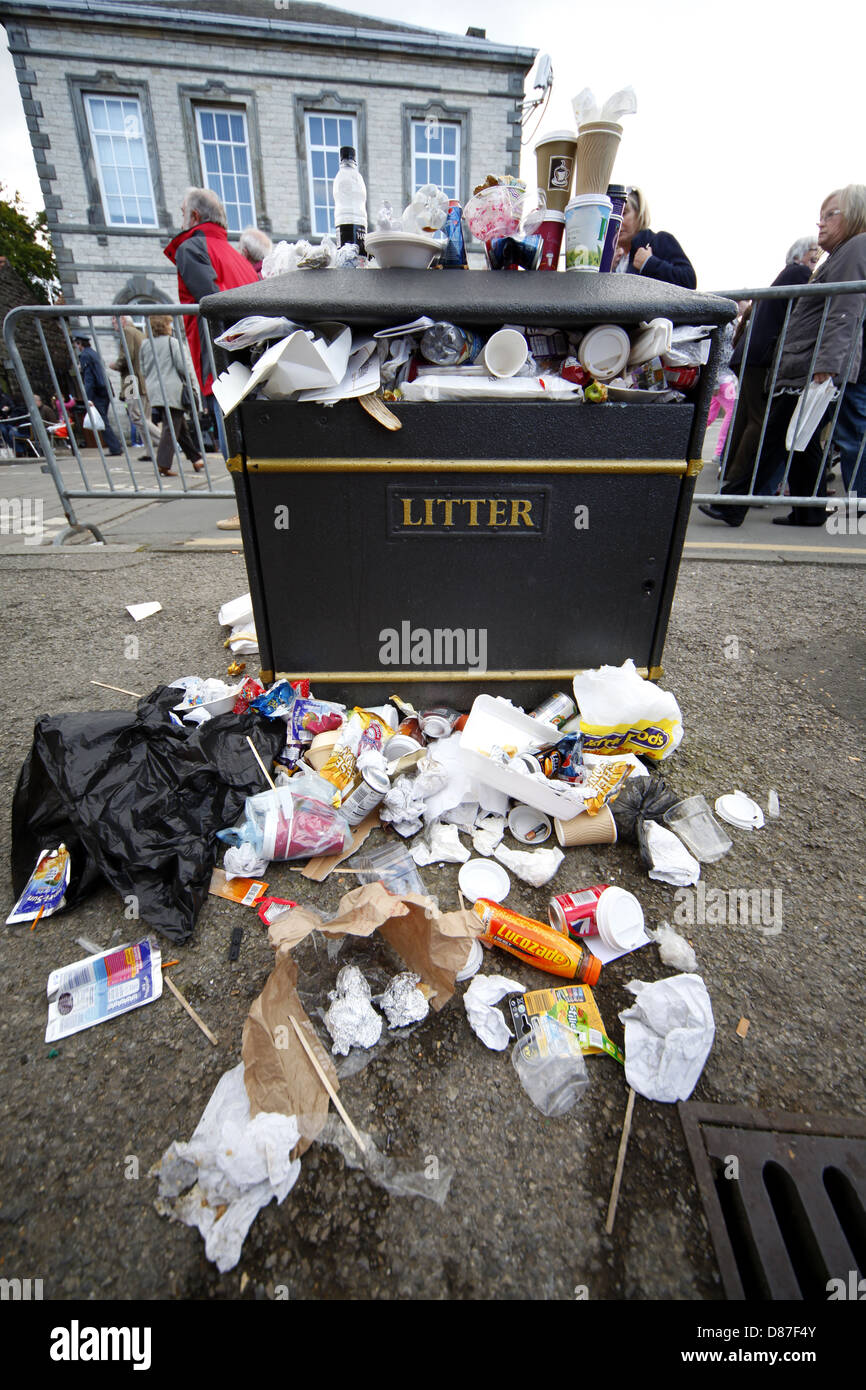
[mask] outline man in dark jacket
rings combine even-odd
[[[110,422],[108,381],[101,359],[92,347],[90,338],[86,333],[73,336],[73,341],[78,351],[79,364],[86,403],[96,408],[104,422],[104,442],[110,456],[117,456],[123,453],[121,442],[113,430]]]

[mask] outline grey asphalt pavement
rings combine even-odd
[[[564,1300],[718,1303],[724,1294],[676,1107],[638,1098],[613,1234],[603,1229],[628,1093],[619,1064],[607,1057],[590,1058],[590,1089],[574,1111],[554,1121],[534,1110],[505,1054],[488,1051],[470,1030],[460,996],[405,1036],[395,1035],[341,1086],[343,1104],[382,1150],[420,1171],[433,1160],[455,1171],[446,1203],[392,1195],[346,1164],[336,1149],[314,1144],[289,1198],[260,1212],[237,1267],[222,1275],[205,1259],[200,1235],[157,1214],[151,1166],[174,1139],[189,1139],[219,1077],[239,1061],[242,1025],[272,966],[272,953],[253,913],[209,897],[173,977],[219,1039],[213,1048],[171,997],[49,1048],[44,1039],[48,973],[80,956],[79,935],[105,946],[130,937],[122,901],[105,887],[71,913],[0,935],[0,1052],[6,1110],[0,1201],[4,1277],[43,1277],[47,1299],[193,1299]],[[733,850],[702,873],[706,889],[772,904],[772,912],[707,920],[698,900],[649,879],[632,844],[571,849],[551,885],[537,890],[515,883],[510,905],[543,920],[550,894],[608,881],[637,893],[651,927],[670,920],[692,943],[713,1004],[716,1040],[692,1099],[808,1114],[864,1117],[863,761],[866,756],[866,649],[860,537],[823,538],[830,551],[783,551],[760,513],[732,551],[683,562],[665,652],[663,685],[677,694],[686,730],[682,746],[661,770],[675,793],[709,797],[741,787],[766,808],[771,788],[778,792],[782,814],[759,831],[732,831]],[[231,503],[208,501],[141,506],[109,499],[86,504],[110,538],[109,545],[27,546],[20,535],[2,537],[0,576],[6,635],[6,721],[0,752],[0,786],[7,807],[39,714],[131,707],[132,700],[92,685],[95,680],[141,693],[182,674],[224,675],[226,658],[216,609],[248,588],[239,539],[214,527]],[[297,953],[304,1002],[317,1027],[338,965],[353,958],[378,981],[398,967],[388,948],[374,939],[330,959],[309,942]],[[628,982],[671,975],[652,945],[605,968],[595,996],[610,1036],[621,1044]],[[333,914],[352,879],[308,883],[286,866],[272,866],[269,890]],[[0,470],[7,496],[42,495],[50,522],[50,483],[29,463]],[[511,958],[486,954],[483,969],[541,988],[550,980]],[[456,869],[423,869],[426,886],[448,909],[457,906]],[[159,599],[164,611],[133,625],[124,606]],[[229,932],[240,921],[246,928],[240,961],[227,962]],[[0,831],[0,854],[8,865],[9,819]],[[750,534],[774,549],[744,552]],[[3,916],[13,901],[7,876]]]

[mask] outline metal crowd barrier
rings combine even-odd
[[[25,306],[11,310],[4,322],[4,340],[30,416],[34,454],[44,457],[43,471],[52,475],[68,526],[55,537],[54,545],[88,530],[101,542],[104,538],[95,524],[78,520],[72,504],[79,499],[134,498],[144,501],[173,501],[185,498],[235,499],[219,460],[219,442],[213,442],[210,461],[198,408],[191,411],[196,444],[206,467],[197,473],[182,451],[169,410],[164,412],[162,428],[171,432],[173,468],[177,469],[179,486],[171,486],[159,471],[151,428],[146,426],[140,446],[130,444],[131,418],[115,387],[117,376],[105,361],[96,324],[106,319],[114,345],[111,356],[125,361],[124,377],[132,377],[138,422],[146,422],[146,412],[124,334],[114,326],[122,316],[142,320],[147,339],[154,342],[150,319],[157,315],[171,315],[174,335],[183,349],[185,382],[193,402],[198,400],[198,388],[186,348],[185,317],[198,316],[203,360],[214,364],[214,353],[207,323],[195,305],[128,305],[118,306]],[[835,433],[844,393],[836,399],[829,428],[824,429],[822,463],[811,494],[804,496],[785,496],[794,450],[780,453],[765,492],[754,492],[783,348],[795,299],[818,295],[826,300],[809,370],[811,379],[826,324],[831,297],[856,294],[864,297],[853,330],[845,370],[846,378],[863,335],[866,281],[830,284],[769,287],[720,292],[725,298],[756,303],[771,299],[787,301],[782,328],[766,375],[765,402],[758,443],[743,490],[722,491],[729,468],[741,402],[738,393],[728,425],[716,492],[696,492],[693,502],[723,505],[810,506],[823,494],[822,482],[833,466]],[[102,365],[108,385],[110,425],[122,446],[123,465],[111,466],[101,431],[94,432],[95,449],[83,449],[76,434],[76,420],[66,407],[61,380],[72,383],[73,395],[86,404],[86,395],[73,340],[76,330],[87,333]],[[68,457],[58,462],[58,437],[42,418],[35,401],[31,375],[23,361],[17,335],[31,323],[42,350],[45,380],[50,382],[67,436]],[[68,362],[52,359],[43,326],[48,319],[59,325]],[[751,317],[745,331],[740,372],[748,366],[753,322]],[[851,476],[854,496],[866,438],[864,429]],[[156,362],[161,392],[164,380]],[[792,414],[797,399],[790,396]],[[866,492],[866,466],[862,481]]]
[[[8,312],[3,325],[4,341],[29,414],[35,451],[44,459],[43,471],[52,476],[68,525],[53,539],[55,545],[84,532],[91,532],[97,541],[105,540],[96,524],[78,520],[72,503],[80,499],[133,498],[143,501],[174,501],[186,498],[235,499],[225,471],[219,443],[220,421],[214,420],[214,441],[207,440],[199,408],[199,390],[186,345],[185,318],[199,314],[197,305],[132,304],[107,306],[23,306]],[[184,369],[183,380],[193,406],[189,413],[194,441],[205,468],[198,473],[181,448],[170,411],[163,408],[161,429],[170,431],[172,445],[172,467],[179,476],[169,479],[159,472],[153,426],[147,423],[155,403],[143,400],[124,334],[119,326],[122,317],[142,321],[146,338],[153,344],[152,317],[167,315],[173,319],[173,335],[181,346]],[[103,431],[93,431],[95,448],[84,448],[79,439],[86,414],[67,408],[65,383],[69,383],[72,395],[86,407],[88,400],[73,339],[79,333],[87,335],[104,371],[108,394],[108,424],[122,446],[119,457],[108,452]],[[30,358],[30,370],[24,364],[19,339],[25,326],[35,330],[45,366],[40,378],[49,383],[58,406],[58,424],[64,426],[69,453],[62,465],[58,459],[58,437],[42,418],[35,399],[33,380],[38,373]],[[131,443],[132,416],[118,393],[118,375],[109,364],[100,341],[109,335],[112,341],[111,361],[124,361],[123,378],[131,378],[137,418],[145,434],[138,446]],[[49,320],[58,324],[66,355],[60,360],[49,349],[43,325]],[[203,362],[210,362],[213,370],[214,354],[207,321],[198,319]],[[161,396],[166,396],[162,370],[154,357]]]
[[[866,281],[814,284],[776,286],[720,292],[724,297],[738,301],[751,300],[753,305],[766,300],[787,300],[782,325],[771,362],[766,367],[763,410],[754,456],[748,459],[749,471],[736,480],[742,483],[742,488],[727,480],[733,460],[734,444],[738,437],[738,416],[743,408],[738,388],[719,464],[718,492],[695,492],[694,503],[741,506],[747,504],[792,508],[811,506],[824,500],[826,479],[835,465],[837,450],[835,436],[845,392],[840,391],[833,404],[832,416],[821,432],[822,452],[820,465],[811,494],[792,496],[786,495],[794,448],[778,450],[775,462],[762,484],[766,491],[754,492],[759,468],[762,462],[768,471],[774,461],[765,456],[767,426],[779,374],[779,366],[787,337],[794,302],[801,297],[821,297],[825,303],[806,379],[811,380],[823,338],[832,297],[843,295],[860,295],[864,300],[851,324],[851,340],[842,375],[847,379],[859,345],[865,351],[863,331],[866,308]],[[866,430],[864,426],[852,468],[849,496],[856,497],[858,479],[866,492],[866,467],[861,468],[866,442]],[[741,363],[734,373],[741,379],[748,365],[754,319],[754,307],[744,333]],[[790,402],[789,418],[794,412],[798,397],[792,393],[784,398]]]

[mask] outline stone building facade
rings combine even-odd
[[[518,172],[524,82],[536,53],[489,43],[478,30],[459,37],[291,0],[181,0],[173,5],[152,0],[0,0],[0,14],[17,74],[66,303],[107,305],[176,300],[176,275],[162,248],[180,228],[181,199],[189,184],[214,186],[227,208],[233,241],[244,226],[257,224],[275,240],[318,239],[328,230],[330,185],[338,144],[354,144],[367,185],[370,219],[385,198],[399,212],[420,182],[439,182],[463,202],[489,172]]]

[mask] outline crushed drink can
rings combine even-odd
[[[529,716],[540,721],[550,723],[559,728],[576,714],[576,705],[573,699],[563,692],[556,692],[537,707]]]
[[[390,787],[390,782],[388,776],[371,767],[363,772],[359,783],[342,803],[340,809],[351,827],[357,826],[377,806],[382,802]]]

